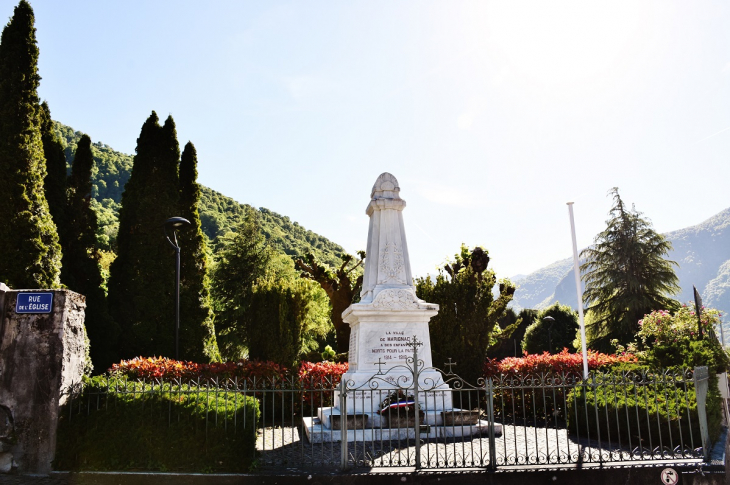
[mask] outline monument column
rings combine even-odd
[[[400,188],[395,176],[384,172],[376,180],[366,212],[370,219],[361,301],[348,307],[343,313],[343,320],[351,326],[351,333],[349,349],[349,371],[343,376],[351,389],[365,384],[380,370],[388,373],[383,377],[387,382],[379,382],[379,389],[395,389],[397,381],[401,386],[412,385],[412,377],[407,368],[407,358],[412,356],[412,349],[408,345],[414,335],[424,344],[418,351],[424,369],[432,366],[430,339],[428,325],[429,320],[438,313],[438,305],[425,302],[417,297],[413,283],[402,213],[407,203],[399,196]],[[372,412],[373,403],[364,399],[359,400],[348,394],[348,412]],[[441,381],[441,375],[436,371],[426,371],[420,377],[430,383],[428,387],[433,388],[433,383]],[[438,401],[447,407],[451,406],[450,392],[449,397]]]

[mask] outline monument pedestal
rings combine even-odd
[[[365,419],[359,419],[351,426],[348,422],[347,435],[347,442],[366,442],[371,441],[384,442],[414,439],[417,435],[421,439],[450,439],[472,438],[478,436],[486,436],[489,431],[489,421],[477,419],[474,423],[447,424],[444,418],[448,420],[450,412],[460,412],[459,408],[447,411],[428,411],[424,412],[423,422],[417,434],[414,426],[389,427],[390,423],[378,413],[364,413]],[[342,433],[339,426],[333,426],[333,416],[340,416],[339,409],[332,407],[324,407],[319,409],[317,417],[303,417],[304,430],[310,443],[326,443],[342,441]],[[502,425],[494,424],[495,437],[500,437],[502,433]]]
[[[341,316],[351,329],[348,358],[350,370],[342,376],[345,394],[343,410],[339,397],[335,399],[336,407],[320,408],[317,417],[304,418],[305,430],[311,442],[342,441],[341,424],[347,423],[347,441],[400,439],[417,436],[432,438],[464,437],[479,434],[490,428],[489,423],[478,419],[479,412],[465,412],[475,419],[465,422],[460,410],[453,410],[452,392],[437,369],[433,367],[428,323],[439,311],[438,305],[420,300],[416,295],[411,272],[402,214],[406,204],[399,196],[400,188],[396,179],[390,173],[383,173],[376,180],[366,212],[370,219],[361,301],[348,307]],[[494,431],[501,435],[501,426],[494,425]]]
[[[428,322],[438,311],[438,305],[430,304],[419,300],[412,289],[382,289],[371,303],[352,304],[343,314],[343,318],[351,327],[349,354],[349,370],[342,378],[350,391],[347,396],[347,414],[378,411],[382,402],[390,393],[400,389],[413,387],[413,367],[418,364],[419,376],[419,387],[425,391],[419,395],[420,408],[437,410],[452,409],[451,393],[448,386],[443,384],[441,374],[432,367]],[[418,349],[419,363],[410,362],[413,358],[412,340],[414,336],[424,344]]]

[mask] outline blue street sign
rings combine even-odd
[[[39,292],[29,293],[19,293],[17,297],[15,312],[19,314],[40,313],[51,313],[52,309],[53,296],[53,292]]]

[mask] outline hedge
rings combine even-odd
[[[619,382],[623,384],[579,387],[570,392],[567,399],[568,429],[571,434],[597,439],[599,430],[602,441],[616,443],[621,439],[621,444],[627,446],[630,440],[632,448],[640,446],[646,450],[658,448],[661,443],[666,448],[671,443],[673,448],[683,443],[685,450],[702,447],[694,385],[691,381],[691,373],[687,374],[689,382],[685,386],[682,382],[682,370],[677,369],[660,372],[651,372],[646,368],[636,367],[633,371],[615,370],[600,377],[607,382]],[[707,399],[707,411],[708,425],[711,441],[719,436],[721,423],[721,398],[719,394],[716,376],[711,374]]]
[[[556,374],[576,374],[582,376],[583,372],[582,353],[570,353],[566,348],[559,353],[550,355],[547,351],[540,354],[529,354],[525,352],[523,357],[508,357],[501,360],[487,359],[484,364],[483,371],[485,377],[514,376],[521,375],[521,376],[545,374],[551,373]],[[594,351],[587,350],[587,362],[589,371],[604,370],[618,364],[633,363],[637,362],[637,358],[630,354],[617,355],[613,354],[605,354]]]
[[[189,385],[158,385],[150,393],[150,385],[130,381],[123,377],[96,376],[87,382],[83,391],[60,412],[54,470],[146,470],[192,472],[246,472],[254,465],[257,422],[259,418],[259,404],[255,398],[230,392],[206,392],[205,388],[199,390]]]

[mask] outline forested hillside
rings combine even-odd
[[[93,146],[95,165],[92,176],[93,188],[93,197],[92,204],[98,215],[99,223],[98,238],[103,249],[113,251],[115,246],[118,227],[118,213],[122,194],[131,172],[133,156],[118,152],[96,140]],[[292,257],[303,256],[309,249],[321,260],[332,266],[339,265],[340,255],[345,252],[343,248],[324,237],[306,229],[288,218],[265,208],[259,208],[264,234],[273,246]],[[203,229],[210,242],[210,247],[216,249],[219,237],[235,229],[242,220],[246,210],[252,208],[203,185],[199,210]],[[55,128],[65,146],[65,152],[70,168],[78,141],[83,133],[55,121]]]

